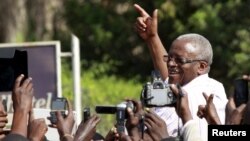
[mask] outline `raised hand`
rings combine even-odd
[[[24,137],[27,137],[27,127],[28,113],[31,111],[32,107],[32,103],[33,95],[34,91],[32,81],[31,83],[32,79],[30,77],[24,80],[24,74],[20,74],[22,75],[18,76],[15,82],[14,87],[12,93],[13,106],[14,112],[11,130],[11,133],[13,133],[21,135]],[[22,83],[21,83],[23,80],[25,81]]]
[[[141,38],[145,40],[149,39],[149,38],[157,35],[158,37],[158,31],[157,33],[158,27],[158,21],[157,10],[158,9],[154,10],[152,17],[141,7],[137,4],[134,4],[134,7],[136,10],[140,15],[140,17],[137,17],[137,19],[135,23],[135,28],[138,33],[141,37]]]
[[[231,98],[230,96],[227,104],[226,107],[226,124],[232,125],[236,125],[241,124],[246,108],[246,104],[244,103],[239,106],[240,107],[236,107],[233,96],[231,96]]]
[[[148,134],[150,135],[153,140],[158,141],[159,141],[168,137],[169,137],[169,134],[168,133],[166,124],[163,119],[161,119],[158,115],[151,111],[147,111],[149,112],[145,113],[145,126],[146,124]]]
[[[181,85],[176,85],[172,84],[171,87],[171,88],[173,92],[177,98],[176,107],[176,111],[179,117],[182,119],[183,125],[187,122],[192,119],[191,113],[189,108],[189,104],[187,94],[187,92],[181,89],[180,86]]]
[[[48,128],[47,126],[44,118],[34,119],[33,111],[32,110],[29,114],[29,118],[28,131],[28,139],[30,139],[32,141],[40,141],[44,139],[45,135],[46,131],[47,133]]]
[[[28,114],[32,108],[32,101],[34,89],[33,88],[32,78],[30,77],[26,79],[25,79],[23,83],[20,83],[23,81],[24,77],[24,75],[22,74],[19,76],[18,76],[15,82],[14,87],[12,92],[12,96],[13,104],[14,111],[18,111],[19,110],[24,111]]]
[[[144,132],[144,126],[140,125],[141,122],[144,115],[142,108],[142,105],[140,101],[132,100],[127,100],[130,101],[133,103],[135,109],[128,108],[127,110],[128,116],[128,120],[126,121],[126,125],[128,132],[128,133],[131,137],[134,140],[138,140],[142,137],[140,136],[141,131]],[[124,136],[121,138],[127,139],[129,139],[125,136]],[[140,126],[140,129],[137,128]]]
[[[215,106],[213,102],[213,99],[214,95],[212,94],[209,96],[208,97],[206,93],[203,93],[203,95],[206,101],[206,105],[199,105],[198,109],[197,116],[201,118],[205,118],[207,120],[208,124],[214,124],[218,125],[221,124],[219,117],[216,110]]]
[[[74,141],[91,141],[93,137],[96,132],[96,127],[97,125],[100,121],[100,117],[96,116],[98,115],[94,115],[90,117],[91,118],[86,121],[87,122],[82,121],[79,126],[76,132],[75,136]]]
[[[119,141],[119,138],[121,138],[117,131],[117,129],[115,126],[111,128],[105,137],[105,141]],[[124,136],[123,138],[125,138]]]
[[[74,125],[75,122],[73,112],[72,107],[69,101],[67,99],[67,105],[68,113],[65,118],[62,115],[60,111],[57,111],[56,114],[57,120],[56,125],[54,125],[52,126],[56,127],[60,136],[61,140],[73,140],[72,132]]]

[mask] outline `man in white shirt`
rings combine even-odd
[[[157,14],[157,10],[154,11],[152,17],[143,9],[139,5],[135,4],[134,6],[140,15],[137,19],[135,26],[138,33],[145,41],[147,43],[154,65],[155,69],[160,71],[162,77],[167,83],[176,84],[180,84],[184,90],[188,93],[189,106],[193,119],[197,121],[199,127],[200,135],[203,139],[205,141],[207,140],[207,122],[205,119],[201,119],[197,116],[198,106],[201,105],[205,105],[206,103],[202,93],[204,92],[209,95],[214,93],[214,103],[222,124],[225,122],[225,108],[227,101],[227,99],[223,85],[219,82],[213,79],[208,76],[213,57],[213,53],[212,48],[210,42],[206,38],[201,35],[193,33],[191,34],[185,34],[180,36],[173,41],[168,54],[165,49],[158,35],[157,30],[157,21],[158,23]],[[176,136],[179,130],[178,125],[181,129],[182,124],[178,117],[176,113],[175,108],[171,107],[165,107],[163,108],[155,108],[155,111],[166,123],[168,131],[170,136]]]

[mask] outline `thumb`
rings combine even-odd
[[[229,97],[228,102],[227,104],[230,108],[235,109],[236,107],[234,100],[234,98],[233,97]]]
[[[34,117],[34,113],[32,109],[29,113],[29,123],[31,123],[35,118]]]
[[[153,24],[156,25],[158,24],[158,9],[155,9],[152,16]]]
[[[171,84],[170,87],[172,91],[175,95],[177,98],[179,96],[179,92],[177,86],[175,84]]]

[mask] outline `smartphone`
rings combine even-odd
[[[15,53],[13,58],[0,58],[0,83],[1,81],[0,90],[1,92],[10,91],[12,91],[17,77],[21,74],[24,74],[24,78],[21,82],[21,85],[28,76],[28,55],[27,51],[15,50]]]
[[[83,118],[84,124],[90,117],[90,109],[91,108],[88,107],[84,108],[83,113]]]
[[[51,107],[50,118],[49,117],[51,124],[56,124],[57,120],[56,113],[58,111],[60,111],[62,116],[65,118],[66,117],[66,113],[65,113],[67,105],[67,101],[66,98],[56,98],[56,99],[52,101]]]
[[[237,107],[244,103],[247,103],[248,99],[249,90],[248,87],[248,81],[243,79],[237,79],[235,80],[234,81],[234,101],[236,105],[236,107]]]

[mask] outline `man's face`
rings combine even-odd
[[[197,52],[193,46],[189,43],[187,41],[179,40],[175,40],[171,46],[169,51],[167,64],[168,68],[169,76],[169,83],[174,83],[174,84],[178,83],[182,85],[184,85],[186,84],[198,76],[198,72],[197,72],[199,64],[199,61],[189,61],[191,60],[195,60],[195,59]]]

